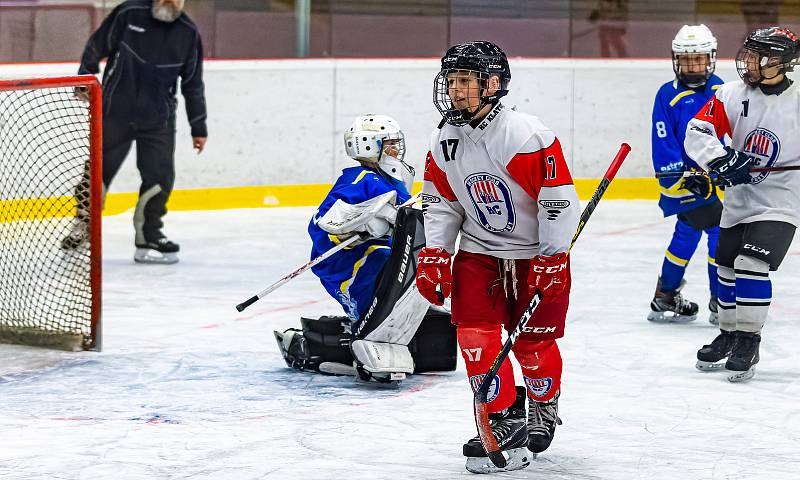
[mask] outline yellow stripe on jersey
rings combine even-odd
[[[361,172],[352,183],[354,185],[356,184],[364,178],[369,172],[366,170],[365,170]]]
[[[686,96],[691,95],[695,93],[697,93],[692,90],[687,90],[685,91],[680,93],[675,96],[670,102],[670,106],[675,106],[676,103],[682,98]]]
[[[379,249],[390,249],[390,246],[380,245],[374,245],[369,247],[363,257],[358,260],[355,264],[353,268],[353,272],[350,278],[341,283],[339,291],[340,290],[342,293],[347,294],[349,289],[350,284],[352,283],[361,267],[365,264],[368,256],[375,251]]]
[[[715,258],[708,256],[708,263],[716,267],[718,265],[715,262]]]
[[[717,84],[719,85],[714,85],[711,87],[713,91],[714,90],[718,90],[721,86],[721,84]]]
[[[688,264],[689,260],[685,260],[678,257],[673,254],[668,250],[667,250],[665,254],[666,258],[672,263],[682,267],[684,267]]]
[[[694,195],[683,187],[683,179],[679,178],[673,185],[668,188],[666,187],[660,186],[660,190],[661,194],[667,197],[672,198],[680,198],[691,197]]]

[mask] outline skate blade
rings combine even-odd
[[[708,321],[710,324],[718,326],[719,324],[718,314],[716,313],[711,313],[708,319]]]
[[[755,373],[755,365],[748,370],[741,372],[734,372],[728,376],[728,381],[732,383],[740,383],[745,382],[753,378]]]
[[[502,452],[507,461],[507,465],[502,468],[495,466],[488,457],[467,457],[465,468],[471,473],[484,474],[519,470],[527,467],[536,455],[528,450],[526,447],[507,450]]]
[[[719,371],[724,369],[724,362],[709,362],[698,360],[696,364],[696,368],[700,371],[705,372]]]
[[[685,315],[670,314],[666,312],[659,312],[651,311],[648,315],[647,319],[651,322],[656,323],[688,323],[696,320],[698,315],[693,315],[689,316]]]
[[[173,264],[179,262],[177,252],[167,253],[163,253],[152,249],[142,248],[137,248],[134,255],[134,261],[138,263],[149,264]]]

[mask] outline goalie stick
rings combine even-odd
[[[685,178],[695,176],[709,176],[708,172],[700,170],[693,170],[691,171],[658,172],[654,174],[656,178]],[[750,172],[754,173],[769,172],[785,171],[800,170],[800,166],[793,166],[759,167],[750,168]]]
[[[490,426],[488,408],[488,390],[501,365],[509,354],[513,346],[542,300],[542,293],[537,289],[530,303],[508,338],[475,392],[474,397],[474,414],[477,428],[482,445],[492,463],[499,468],[507,467],[507,459],[500,448]],[[570,244],[568,255],[592,213],[631,149],[627,143],[623,143],[604,175],[594,194],[582,212],[578,226]]]
[[[236,311],[241,312],[254,303],[301,274],[310,268],[318,264],[338,252],[359,240],[367,240],[371,237],[365,231],[349,238],[298,268],[255,295],[249,298],[236,306]],[[397,208],[413,205],[419,199],[419,194],[415,194],[408,200]]]

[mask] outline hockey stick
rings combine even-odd
[[[360,240],[364,240],[361,235],[354,235],[343,242],[330,249],[319,256],[311,260],[282,278],[265,289],[236,306],[236,311],[241,312],[246,308],[267,295],[312,267],[316,265],[343,249]]]
[[[312,267],[359,240],[367,240],[371,238],[365,231],[349,238],[298,268],[265,289],[236,306],[236,310],[240,312],[267,295]],[[399,208],[412,205],[418,200],[419,194],[415,194],[405,202],[397,207]]]
[[[696,170],[692,171],[656,172],[655,174],[655,178],[685,178],[695,176],[709,176],[708,172],[700,170]],[[753,173],[784,171],[800,170],[800,166],[793,166],[761,167],[752,167],[749,171]]]
[[[542,300],[542,294],[538,289],[534,294],[533,298],[514,329],[509,335],[501,350],[497,356],[475,392],[474,399],[474,412],[476,424],[483,447],[492,463],[499,468],[507,467],[507,459],[500,448],[490,426],[488,408],[488,391],[501,365],[506,359],[515,343]],[[631,149],[627,143],[623,143],[589,202],[584,209],[580,218],[580,222],[572,239],[567,253],[568,255],[588,220]]]

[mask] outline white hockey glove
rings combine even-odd
[[[372,238],[380,238],[388,235],[395,222],[398,209],[394,206],[397,192],[392,191],[357,204],[348,204],[340,199],[316,222],[320,228],[342,240],[348,238],[353,235],[365,232]]]

